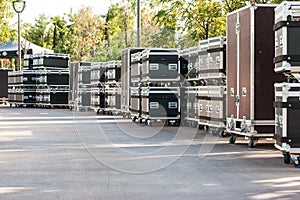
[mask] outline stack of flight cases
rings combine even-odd
[[[180,123],[180,82],[181,78],[180,71],[180,62],[179,51],[176,49],[163,49],[161,48],[155,49],[146,49],[131,56],[131,91],[130,110],[134,121],[139,120],[139,122],[145,121],[146,125],[150,126],[154,121],[158,122],[162,121],[174,125]]]
[[[226,37],[222,36],[218,37],[212,38],[200,42],[198,47],[199,51],[199,76],[200,84],[197,95],[198,102],[199,128],[204,128],[207,133],[217,134],[223,137],[226,126],[226,121],[225,117],[226,109],[225,103],[226,99],[226,84],[225,80],[226,76]]]
[[[103,62],[95,62],[97,63],[93,63],[91,71],[91,108],[99,114],[100,114],[100,112],[104,111],[105,107],[105,80],[107,63]]]
[[[275,147],[282,151],[284,158],[284,163],[289,164],[291,159],[296,166],[300,167],[300,125],[299,121],[300,117],[300,82],[299,84],[300,76],[300,2],[284,2],[275,8],[275,23],[274,27],[275,37],[275,56],[274,61],[275,65],[274,72],[285,74],[288,80],[286,83],[277,83],[274,85],[275,91],[275,100],[274,104],[275,110]]]
[[[187,72],[185,75],[185,79],[182,85],[183,93],[181,93],[186,95],[182,95],[181,100],[181,123],[188,126],[194,127],[198,127],[199,123],[198,102],[197,96],[198,94],[199,86],[204,84],[199,78],[199,69],[200,71],[199,64],[199,46],[194,46],[196,47],[187,48],[180,51],[181,65],[187,65]]]
[[[242,8],[227,15],[227,107],[227,133],[231,134],[229,142],[234,144],[238,135],[250,138],[248,145],[250,147],[254,147],[259,138],[274,138],[274,127],[275,123],[274,112],[272,105],[274,99],[273,86],[275,82],[280,82],[285,80],[284,75],[274,73],[273,57],[274,53],[274,34],[273,30],[274,18],[274,9],[276,5],[266,4],[254,4]]]
[[[54,108],[64,108],[68,107],[69,78],[69,68],[68,70],[69,62],[69,55],[65,54],[45,53],[41,54],[32,54],[33,61],[32,68],[36,73],[36,106],[41,107]],[[30,65],[30,59],[29,62]]]
[[[9,70],[7,69],[0,69],[0,104],[7,104],[8,102],[8,74]]]
[[[134,122],[138,119],[141,120],[141,105],[142,107],[141,100],[142,100],[141,95],[142,88],[141,85],[141,80],[142,72],[141,74],[142,67],[141,56],[142,56],[141,52],[137,52],[131,55],[130,79],[130,102],[129,106],[130,114],[131,117]]]
[[[185,83],[185,97],[184,101],[186,102],[186,114],[184,118],[185,123],[190,126],[196,126],[200,128],[205,129],[207,133],[219,134],[223,136],[225,125],[225,117],[226,109],[225,105],[226,95],[225,88],[226,55],[226,38],[222,36],[201,41],[199,45],[192,48],[181,50],[181,57],[188,61],[188,72]]]
[[[129,118],[130,116],[130,95],[131,79],[131,75],[130,77],[131,71],[131,55],[141,51],[145,49],[142,48],[127,48],[123,50],[122,51],[122,55],[121,80],[121,109],[123,113],[123,117]]]
[[[77,105],[78,97],[77,99],[78,93],[78,72],[80,64],[79,62],[71,62],[70,65],[69,87],[68,102],[68,103],[70,110],[77,109]]]
[[[8,72],[8,99],[10,106],[23,107],[34,107],[36,104],[36,85],[37,71],[35,70],[26,70],[24,71],[14,71]]]
[[[105,101],[105,107],[104,112],[111,115],[117,115],[122,113],[121,106],[121,72],[122,62],[120,61],[108,61],[107,64],[106,70],[105,93],[106,98]]]
[[[33,55],[31,54],[28,54],[24,55],[24,63],[23,70],[32,70],[33,68]]]
[[[78,85],[77,102],[77,106],[76,110],[81,111],[87,111],[92,109],[91,102],[92,83],[91,82],[91,75],[93,63],[89,62],[81,62],[79,63],[78,74]]]

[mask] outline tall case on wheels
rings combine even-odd
[[[273,90],[273,86],[275,82],[280,82],[284,80],[284,76],[275,73],[273,69],[274,41],[273,25],[274,21],[274,11],[275,5],[265,4],[258,4],[245,7],[238,10],[227,15],[227,132],[231,134],[229,142],[234,143],[238,135],[250,137],[249,147],[254,147],[259,138],[274,136],[274,110],[272,105],[274,97]]]
[[[300,133],[299,135],[300,125],[299,121],[300,117],[300,83],[276,83],[275,86],[275,100],[274,104],[275,110],[275,137],[276,141],[275,143],[275,147],[283,152],[284,157],[284,161],[286,164],[290,163],[291,157],[295,165],[300,166]]]

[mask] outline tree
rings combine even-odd
[[[212,0],[183,1],[179,0],[159,0],[162,5],[162,9],[158,11],[156,17],[158,24],[181,32],[182,33],[187,33],[196,41],[219,35],[225,35],[225,21],[226,21],[223,10],[223,6],[221,2]]]
[[[91,7],[83,7],[69,20],[73,23],[72,26],[72,33],[73,37],[71,40],[72,43],[71,48],[71,59],[78,61],[83,61],[88,59],[93,56],[97,46],[100,45],[103,37],[103,31],[102,33],[103,24],[100,20],[100,16],[94,15]]]
[[[17,37],[15,35],[16,31],[10,28],[10,24],[9,21],[14,15],[14,14],[11,10],[11,1],[9,0],[0,0],[0,43],[6,42],[13,38],[13,37]]]
[[[225,35],[226,23],[226,19],[222,11],[222,3],[214,1],[198,0],[200,1],[195,1],[190,4],[190,6],[185,9],[182,15],[185,22],[185,27],[183,30],[187,31],[196,41],[222,35]]]
[[[134,5],[133,1],[124,1],[111,5],[105,17],[105,27],[104,32],[105,46],[107,51],[105,53],[105,60],[121,59],[121,53],[120,55],[121,50],[127,47],[135,46],[133,27],[134,27]]]
[[[52,47],[52,39],[51,41],[52,35],[51,22],[49,17],[44,14],[40,14],[38,18],[35,19],[35,23],[33,24],[24,23],[24,28],[23,37],[29,41],[37,45],[42,46],[42,47],[51,49]]]
[[[166,47],[173,48],[177,47],[177,43],[175,39],[175,35],[176,33],[174,29],[172,28],[166,28],[163,26],[158,25],[155,16],[155,12],[144,9],[142,11],[142,17],[141,24],[142,30],[141,43],[143,47],[148,47],[152,48],[159,47]]]
[[[55,51],[53,52],[61,53],[71,54],[72,39],[73,38],[72,31],[72,24],[68,23],[68,20],[65,19],[65,17],[56,16],[51,18],[53,36],[52,41],[52,49]]]

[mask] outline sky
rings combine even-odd
[[[73,12],[77,12],[83,4],[85,6],[90,6],[93,8],[93,12],[96,14],[105,14],[107,11],[111,3],[111,0],[25,0],[26,2],[26,6],[24,11],[21,15],[21,18],[23,22],[35,23],[34,22],[36,17],[37,19],[39,15],[39,14],[44,13],[48,16],[54,16],[58,15],[63,16],[64,13],[69,13],[71,7],[73,8]],[[113,0],[114,2],[117,0]]]

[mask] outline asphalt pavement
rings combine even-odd
[[[300,171],[291,164],[287,165],[283,163],[281,152],[275,149],[272,140],[263,140],[258,142],[256,148],[248,149],[247,144],[248,140],[240,137],[234,145],[228,144],[228,138],[220,138],[215,136],[205,135],[195,129],[187,127],[164,127],[158,123],[150,127],[133,123],[129,120],[116,116],[99,116],[92,112],[80,112],[76,113],[69,110],[0,107],[0,199],[42,200],[46,199],[77,200],[87,199],[120,200],[157,200],[229,199],[299,199],[300,193]]]

